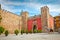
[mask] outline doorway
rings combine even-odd
[[[53,32],[53,29],[50,29],[50,32]]]
[[[36,33],[37,31],[37,26],[35,24],[33,27],[33,33]]]

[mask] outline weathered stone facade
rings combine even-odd
[[[51,30],[49,29],[55,29],[53,28],[54,26],[54,21],[53,17],[49,14],[49,8],[46,6],[45,6],[41,8],[41,16],[42,26],[42,30],[43,32],[47,32]],[[51,20],[52,20],[52,21],[51,22]],[[52,24],[51,25],[51,23],[52,23]]]
[[[50,23],[52,23],[53,24],[53,17],[52,16],[50,16],[50,14],[49,14],[49,8],[46,6],[41,8],[41,15],[33,16],[33,17],[29,17],[29,13],[25,11],[25,12],[22,11],[20,15],[16,15],[17,14],[11,13],[11,12],[2,9],[0,11],[2,18],[1,24],[0,25],[5,28],[6,30],[8,30],[10,33],[14,33],[14,30],[16,30],[17,29],[21,31],[21,30],[24,30],[26,32],[26,30],[33,30],[33,26],[36,25],[38,30],[42,30],[43,32],[48,32],[44,30],[47,30],[48,27],[49,29],[51,28],[52,30],[54,26],[52,25],[52,26],[50,26],[51,25]],[[1,8],[1,6],[0,7]],[[52,19],[50,20],[50,19]],[[34,20],[36,20],[34,21]],[[52,20],[52,21],[51,20]],[[42,23],[42,24],[41,24]],[[28,26],[29,25],[29,26]],[[30,29],[31,28],[31,29]]]
[[[22,31],[23,29],[25,33],[27,29],[27,27],[28,23],[27,25],[28,19],[28,12],[25,11],[24,13],[22,10],[21,14],[22,22]]]
[[[2,18],[1,24],[5,29],[12,33],[13,33],[15,29],[20,29],[21,25],[21,17],[11,13],[4,10],[1,10],[1,14]],[[20,25],[19,23],[20,21]],[[11,32],[11,31],[12,31],[13,32]]]

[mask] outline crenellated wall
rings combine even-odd
[[[16,15],[17,14],[14,14],[10,12],[3,10],[1,10],[1,14],[2,18],[1,25],[7,30],[11,33],[15,32],[14,31],[14,30],[19,29],[20,29],[21,25],[21,17]],[[20,24],[19,22],[20,20]]]
[[[46,6],[45,6],[41,8],[41,15],[36,15],[32,17],[29,17],[29,13],[25,11],[26,12],[21,12],[21,15],[17,15],[8,11],[4,10],[0,8],[0,12],[2,19],[0,25],[6,29],[4,30],[8,30],[10,33],[14,33],[14,30],[18,29],[18,30],[22,31],[20,30],[24,30],[26,33],[26,30],[31,31],[33,32],[34,30],[33,31],[35,25],[37,30],[43,30],[41,31],[45,32],[49,31],[47,29],[49,28],[50,29],[54,29],[54,19],[49,13],[49,8]],[[47,30],[48,31],[44,31],[46,30]],[[1,6],[1,5],[0,4],[0,6]]]

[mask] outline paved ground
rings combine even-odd
[[[16,36],[15,34],[10,34],[6,37],[4,34],[0,35],[0,40],[60,40],[60,34],[55,33],[55,34],[42,33],[37,33],[33,34],[24,34],[22,35],[20,34]]]

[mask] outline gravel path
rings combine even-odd
[[[22,35],[20,34],[16,36],[15,34],[10,34],[6,37],[4,34],[0,35],[0,40],[60,40],[60,34],[54,34],[42,33],[36,33],[34,34],[24,34]]]

